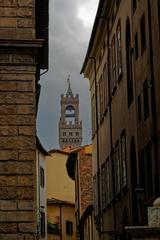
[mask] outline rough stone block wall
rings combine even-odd
[[[78,159],[79,169],[80,193],[80,216],[82,216],[84,212],[89,205],[93,204],[93,189],[92,172],[92,156],[88,154],[85,154],[85,153],[82,149],[79,153]]]
[[[35,99],[36,71],[35,57],[36,53],[33,49],[32,42],[35,38],[35,0],[0,0],[0,240],[32,240],[36,239],[36,229],[37,225],[36,216],[36,144],[36,103]]]
[[[33,39],[35,36],[35,22],[34,5],[34,1],[32,0],[0,0],[0,29],[1,35],[0,33],[0,38],[7,39]]]
[[[0,66],[0,240],[23,240],[25,239],[30,240],[35,239],[36,227],[36,207],[35,184],[35,159],[36,141],[35,134],[36,130],[35,123],[35,66],[19,66],[15,64],[16,60],[15,56],[11,54],[9,55],[5,54],[3,57],[10,60],[10,65],[4,64]],[[21,58],[25,59],[19,53],[17,62]],[[13,62],[11,65],[11,58]]]

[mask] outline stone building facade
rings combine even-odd
[[[25,239],[30,240],[36,239],[37,232],[36,199],[36,114],[38,103],[38,98],[40,87],[38,83],[40,76],[40,69],[48,69],[48,1],[18,0],[2,0],[0,3],[0,239],[21,240]],[[40,30],[43,26],[43,31]]]
[[[90,239],[97,239],[97,235],[94,222],[93,196],[93,188],[92,167],[92,147],[91,145],[87,145],[78,148],[71,151],[68,157],[67,163],[66,165],[68,174],[75,182],[75,212],[76,218],[77,236],[81,239],[89,240]]]
[[[82,121],[79,120],[79,95],[77,94],[74,96],[72,92],[70,81],[69,77],[68,79],[68,87],[67,92],[65,95],[61,95],[61,114],[59,122],[59,144],[61,149],[63,149],[67,147],[74,147],[81,146],[82,140]]]
[[[134,225],[145,224],[147,212],[147,206],[150,206],[155,198],[160,194],[159,189],[160,174],[159,157],[160,142],[159,137],[159,120],[160,108],[159,110],[160,70],[158,67],[160,60],[160,43],[159,39],[160,33],[160,14],[159,1],[150,0],[144,1],[131,0],[117,1],[100,1],[93,28],[87,52],[81,72],[84,76],[90,80],[92,119],[93,163],[93,174],[95,195],[95,207],[97,227],[99,234],[99,238],[108,239],[126,239],[124,225]]]

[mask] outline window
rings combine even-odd
[[[115,18],[115,17],[114,10],[111,16],[111,21],[112,25],[113,25]]]
[[[105,199],[106,195],[105,192],[106,194],[106,189],[105,184],[106,186],[105,177],[105,164],[103,164],[101,168],[101,186],[102,200],[102,211],[105,207],[106,201],[106,197]]]
[[[114,94],[116,86],[116,58],[115,43],[115,34],[112,40],[111,47],[111,93]]]
[[[72,136],[72,132],[69,132],[69,136]]]
[[[153,191],[152,178],[152,160],[151,149],[151,145],[152,144],[148,143],[145,149],[146,157],[145,155],[146,159],[146,179],[147,177],[146,181],[148,178],[147,184],[147,188],[148,196],[152,196]]]
[[[104,108],[105,111],[108,104],[108,81],[107,68],[107,64],[105,63],[103,70],[103,74],[104,88],[104,106],[105,110]]]
[[[47,232],[51,234],[60,234],[60,223],[54,223],[48,222],[47,225]]]
[[[100,111],[99,112],[100,116],[100,120],[101,120],[103,116],[104,106],[104,90],[103,83],[103,79],[102,74],[99,80],[99,107]]]
[[[104,40],[103,47],[103,53],[104,53],[106,46],[106,42]]]
[[[96,129],[96,123],[95,125],[96,120],[96,116],[95,101],[95,96],[93,95],[91,99],[91,104],[92,110],[91,108],[92,112],[91,110],[92,114],[92,134],[94,134]]]
[[[45,213],[43,212],[41,212],[40,227],[41,225],[41,237],[43,237],[44,239],[45,235]]]
[[[99,63],[101,63],[101,62],[102,57],[100,53],[99,58]]]
[[[158,0],[158,16],[159,28],[159,37],[160,35],[160,0]]]
[[[63,136],[66,136],[66,132],[63,132]]]
[[[112,92],[113,86],[112,85],[113,83],[111,79],[112,79],[112,73],[111,75],[112,70],[111,67],[111,61],[112,63],[111,59],[112,55],[111,56],[112,51],[111,53],[111,47],[109,47],[109,51],[108,56],[109,54],[108,59],[108,66],[109,70],[108,68],[109,72],[109,91],[110,97]]]
[[[139,52],[138,47],[138,35],[136,31],[135,36],[135,41],[134,39],[135,45],[135,59],[138,59]]]
[[[115,192],[118,194],[120,191],[120,187],[121,189],[120,184],[120,152],[119,145],[119,141],[117,141],[115,148],[115,155],[114,153],[115,157],[114,155],[115,167]]]
[[[140,26],[141,40],[141,54],[143,54],[144,50],[146,47],[146,32],[145,28],[146,30],[145,25],[145,16],[143,13],[143,17],[142,15],[140,22]]]
[[[73,106],[72,105],[68,105],[65,110],[65,119],[66,123],[70,124],[69,123],[75,124],[75,110]]]
[[[66,235],[71,236],[73,235],[73,223],[70,221],[66,221]]]
[[[98,188],[97,175],[95,174],[93,178],[93,193],[94,207],[94,211],[96,217],[98,214],[98,190],[97,192]]]
[[[118,7],[120,3],[121,0],[116,0],[117,6]]]
[[[76,136],[79,136],[79,132],[76,132]]]
[[[145,82],[143,84],[143,101],[144,115],[144,121],[149,115],[149,103],[148,88],[148,82],[146,79]]]
[[[119,81],[122,74],[122,52],[121,37],[121,24],[120,19],[117,26],[116,36],[117,44],[117,73],[118,81]]]
[[[141,109],[141,97],[139,94],[138,99],[138,104],[137,108],[138,112],[138,122],[141,122],[142,118]]]
[[[44,187],[45,181],[44,170],[41,166],[40,169],[40,183],[41,187]]]
[[[131,41],[130,26],[130,22],[128,17],[126,25],[126,61],[127,77],[127,84],[128,100],[128,107],[129,107],[133,100],[133,83],[132,66],[132,62],[131,45]]]
[[[140,182],[141,186],[144,190],[145,196],[146,197],[152,196],[153,189],[152,182],[152,162],[151,147],[151,143],[148,143],[142,150],[140,153]]]
[[[126,185],[127,183],[127,173],[126,158],[126,140],[125,131],[123,131],[121,135],[121,166],[122,170],[121,183],[123,189]]]
[[[105,173],[106,177],[106,203],[108,204],[110,201],[110,170],[109,166],[110,168],[109,162],[109,158],[107,158],[106,165],[105,164],[106,169]]]
[[[132,0],[133,13],[134,13],[137,7],[137,0]]]

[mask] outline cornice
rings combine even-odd
[[[19,40],[15,39],[0,39],[0,47],[7,48],[41,48],[43,45],[44,40],[42,39],[23,39]]]

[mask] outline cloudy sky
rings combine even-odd
[[[66,92],[68,75],[70,75],[72,90],[74,94],[79,93],[80,103],[80,117],[83,123],[83,144],[87,144],[90,143],[91,135],[90,112],[89,84],[88,80],[83,78],[80,74],[81,69],[87,49],[90,36],[98,4],[98,0],[50,0],[50,10],[49,37],[50,41],[49,46],[49,72],[41,77],[40,85],[42,86],[37,119],[37,125],[38,135],[42,143],[47,150],[53,148],[59,148],[58,139],[58,125],[60,114],[60,95]]]

